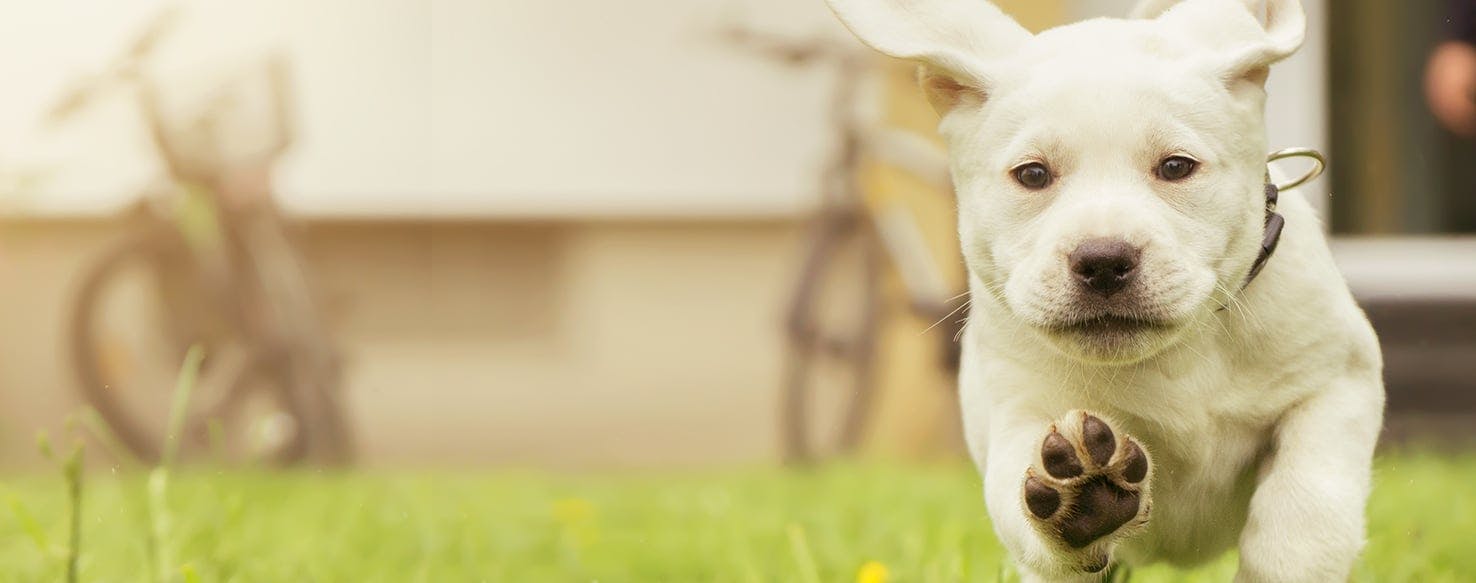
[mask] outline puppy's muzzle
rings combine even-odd
[[[1141,249],[1119,238],[1093,238],[1083,242],[1068,255],[1068,264],[1074,278],[1085,292],[1107,298],[1127,288],[1137,276]]]

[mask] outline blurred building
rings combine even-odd
[[[405,463],[484,462],[617,466],[769,459],[776,450],[773,414],[780,345],[777,324],[797,260],[799,219],[813,200],[814,172],[827,153],[825,72],[787,70],[725,44],[718,33],[734,16],[718,3],[629,3],[385,2],[191,2],[151,70],[177,104],[210,90],[215,77],[267,50],[288,55],[297,87],[300,140],[275,178],[282,204],[302,221],[315,272],[328,292],[327,308],[346,346],[350,405],[368,460]],[[0,308],[7,365],[0,367],[0,464],[28,461],[35,429],[53,428],[82,404],[66,356],[65,322],[79,273],[129,227],[121,217],[159,173],[126,91],[60,128],[41,128],[40,115],[72,81],[97,72],[167,3],[73,1],[0,8],[0,50],[29,58],[3,60],[0,72],[16,86],[0,98],[4,227],[0,232],[0,269],[8,282]],[[737,8],[798,34],[835,28],[823,6],[767,2]]]
[[[474,463],[623,466],[771,460],[775,457],[784,300],[797,273],[803,221],[817,201],[818,174],[835,144],[826,109],[833,71],[784,67],[727,44],[718,32],[736,24],[791,35],[848,39],[818,0],[491,2],[473,0],[322,2],[189,2],[184,22],[152,72],[178,91],[180,104],[210,87],[210,75],[268,49],[287,55],[293,65],[301,139],[276,177],[282,204],[303,222],[312,269],[326,290],[326,309],[346,348],[350,411],[370,463]],[[63,0],[0,6],[0,78],[8,79],[0,107],[0,325],[0,464],[26,463],[34,429],[52,426],[81,404],[65,356],[64,321],[78,273],[127,227],[118,218],[158,174],[125,95],[56,131],[39,128],[39,114],[69,82],[96,70],[164,3],[158,0]],[[1439,132],[1422,108],[1413,71],[1434,34],[1443,4],[1304,0],[1314,23],[1308,47],[1271,77],[1271,146],[1315,146],[1332,153],[1332,177],[1313,185],[1337,235],[1424,235],[1469,232],[1476,224],[1469,184],[1471,147]],[[1365,295],[1390,347],[1391,388],[1422,394],[1411,406],[1439,408],[1448,394],[1476,394],[1454,367],[1476,354],[1471,329],[1450,331],[1476,299],[1476,247],[1465,241],[1341,241],[1336,248],[1356,290]],[[999,3],[1036,29],[1067,19],[1126,13],[1130,0],[1016,0]]]

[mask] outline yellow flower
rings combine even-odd
[[[594,517],[595,512],[594,505],[586,499],[578,498],[565,498],[553,502],[552,513],[559,522],[565,525],[587,522]]]
[[[580,498],[563,498],[555,501],[552,506],[552,514],[559,526],[563,538],[576,548],[582,548],[590,546],[599,540],[600,534],[595,505],[588,500]]]
[[[886,583],[889,574],[886,566],[878,561],[868,561],[859,568],[856,577],[856,583]]]

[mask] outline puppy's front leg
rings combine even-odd
[[[1263,463],[1245,527],[1240,538],[1240,566],[1237,583],[1346,581],[1364,541],[1365,504],[1370,490],[1371,458],[1382,421],[1383,393],[1377,375],[1359,379],[1344,379],[1287,413],[1277,429],[1273,451]]]
[[[1046,423],[1023,416],[995,415],[985,469],[986,502],[999,536],[1018,563],[1026,581],[1096,581],[1109,564],[1115,545],[1147,523],[1150,504],[1149,490],[1151,462],[1140,443],[1117,430],[1101,415],[1078,410]]]

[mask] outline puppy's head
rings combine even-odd
[[[1097,19],[1032,35],[984,0],[829,0],[833,9],[858,37],[883,53],[922,62],[924,88],[941,117],[940,132],[948,142],[959,203],[960,232],[968,268],[983,290],[1064,353],[1087,361],[1130,362],[1147,358],[1172,343],[1197,318],[1220,305],[1215,298],[1239,287],[1258,253],[1264,218],[1264,85],[1270,65],[1290,55],[1301,44],[1306,22],[1298,0],[1146,0],[1132,20]]]

